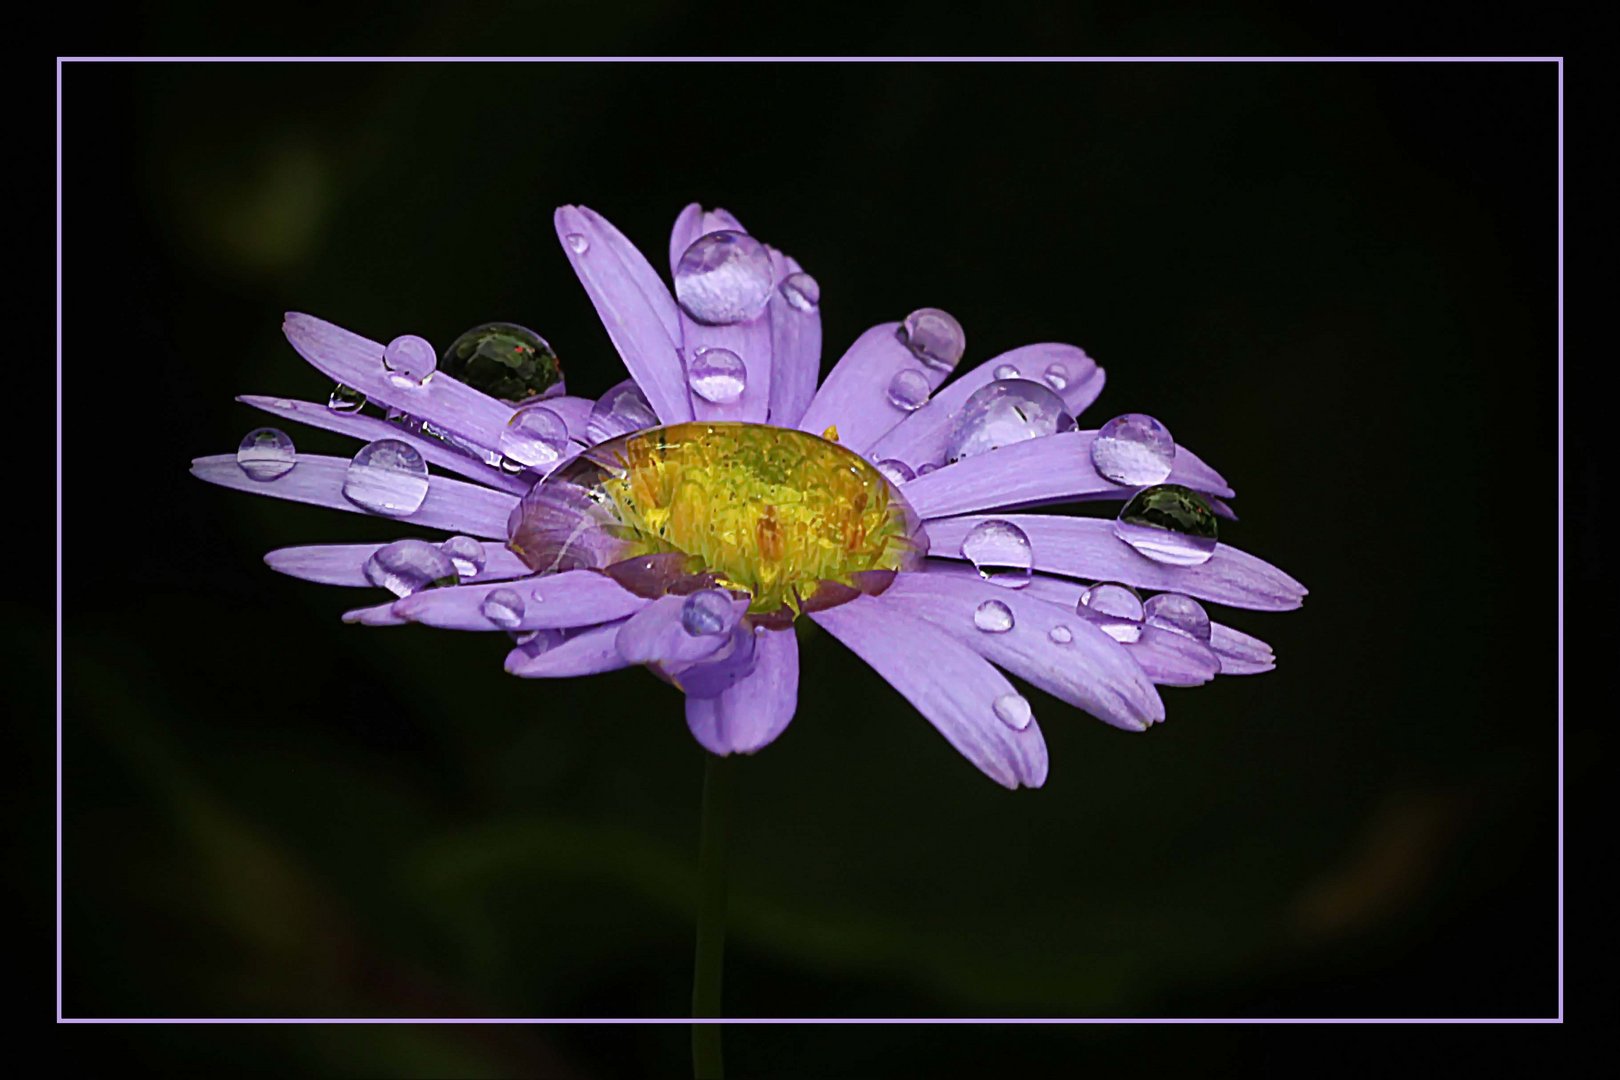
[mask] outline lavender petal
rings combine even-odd
[[[592,625],[633,615],[651,602],[624,589],[605,575],[579,570],[508,582],[496,582],[420,591],[395,603],[394,612],[407,619],[438,628],[474,631],[560,629]],[[522,600],[522,611],[516,622],[497,624],[485,615],[483,605],[490,593],[503,589],[515,591]]]
[[[770,248],[777,285],[766,308],[771,328],[772,369],[769,405],[769,421],[777,426],[794,427],[798,425],[815,394],[819,372],[822,338],[819,305],[808,311],[800,310],[781,293],[781,285],[789,275],[801,272],[803,268],[793,259]]]
[[[588,628],[569,635],[566,639],[537,655],[521,646],[510,651],[506,657],[505,670],[510,674],[526,678],[566,678],[606,672],[630,666],[617,651],[615,640],[621,623],[614,622]]]
[[[621,655],[630,663],[648,664],[665,662],[685,664],[704,659],[718,651],[731,640],[726,634],[690,635],[682,625],[681,614],[686,597],[668,594],[649,602],[623,623],[618,633],[618,645]],[[749,601],[745,599],[738,602],[745,611]]]
[[[264,556],[265,562],[276,571],[300,579],[323,584],[350,587],[374,587],[365,574],[364,567],[369,557],[386,544],[370,543],[366,544],[334,544],[290,547],[273,550]],[[485,565],[477,576],[478,582],[506,580],[530,576],[534,572],[500,543],[485,542],[484,547]]]
[[[864,451],[909,415],[890,401],[887,390],[898,371],[910,369],[924,376],[931,388],[937,388],[947,374],[919,361],[898,338],[899,322],[875,325],[858,337],[828,375],[798,423],[800,429],[819,435],[829,427],[836,427],[840,444],[858,452]]]
[[[686,697],[687,725],[698,742],[711,752],[722,756],[732,753],[753,753],[772,742],[787,727],[796,709],[799,672],[798,646],[793,630],[767,631],[757,637],[755,668],[752,673],[714,698]]]

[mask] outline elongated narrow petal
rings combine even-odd
[[[669,265],[672,278],[682,256],[690,245],[703,235],[703,222],[705,214],[701,204],[693,202],[684,207],[678,215],[672,227],[669,246]]]
[[[343,493],[344,479],[350,462],[346,459],[318,455],[298,454],[294,468],[274,480],[260,481],[249,478],[238,464],[235,455],[218,455],[194,459],[191,472],[202,480],[240,491],[359,513],[369,512],[348,500]],[[507,518],[519,499],[507,493],[443,477],[429,477],[427,495],[415,513],[389,518],[391,520],[485,538],[505,539]]]
[[[1100,475],[1091,462],[1091,448],[1096,431],[1060,433],[1008,445],[956,462],[905,483],[902,490],[911,506],[925,519],[997,508],[1082,498],[1129,498],[1139,489],[1113,483]],[[1233,494],[1218,475],[1189,451],[1178,447],[1170,482],[1219,495]]]
[[[1221,672],[1221,661],[1212,649],[1200,642],[1169,630],[1143,626],[1138,640],[1125,646],[1131,657],[1155,684],[1176,686],[1197,686],[1209,681]]]
[[[474,631],[564,629],[591,625],[630,616],[651,602],[626,590],[605,575],[581,570],[513,581],[424,590],[397,602],[393,610],[404,618],[438,628]],[[504,590],[517,597],[517,605],[501,604],[498,623],[485,612],[490,595]]]
[[[734,402],[720,403],[708,401],[694,390],[692,396],[694,415],[698,420],[764,423],[768,414],[772,376],[772,330],[768,311],[742,323],[714,326],[702,324],[682,313],[683,355],[689,368],[702,362],[704,350],[727,350],[741,359],[747,371],[742,393]]]
[[[779,426],[794,427],[798,425],[815,394],[819,373],[822,337],[818,298],[791,299],[781,288],[788,277],[803,272],[797,261],[770,248],[776,275],[776,288],[768,304],[772,341],[772,376],[769,411],[770,422]]]
[[[273,550],[265,555],[265,561],[272,569],[296,578],[322,584],[350,587],[374,587],[364,573],[365,563],[378,549],[387,545],[380,543],[334,544],[291,547]],[[476,582],[499,581],[529,576],[534,572],[500,543],[485,542],[483,546],[485,563],[476,576]]]
[[[683,596],[667,595],[645,603],[634,615],[623,623],[619,632],[618,647],[628,662],[644,664],[667,662],[684,664],[704,659],[713,655],[730,641],[730,636],[723,634],[694,635],[687,632],[682,623]],[[748,601],[744,599],[737,602],[736,615],[740,616],[747,609]]]
[[[967,371],[939,391],[925,404],[873,443],[867,455],[874,460],[889,459],[901,460],[914,469],[926,464],[944,464],[948,437],[956,414],[972,394],[996,379],[995,372],[1009,366],[1019,371],[1019,376],[1037,380],[1054,364],[1061,364],[1069,376],[1063,391],[1058,391],[1072,415],[1076,415],[1095,399],[1102,386],[1102,371],[1080,348],[1071,345],[1045,343],[1022,346],[999,355]]]
[[[800,429],[820,435],[829,427],[837,427],[840,444],[861,453],[911,414],[890,399],[889,389],[897,373],[908,370],[922,375],[931,388],[937,388],[946,375],[921,361],[898,339],[899,322],[875,325],[857,338],[830,372],[797,425]]]
[[[1289,610],[1299,607],[1307,591],[1304,586],[1274,566],[1229,545],[1219,544],[1209,561],[1199,566],[1170,566],[1146,558],[1115,536],[1111,520],[1026,514],[983,514],[930,520],[926,523],[931,556],[960,559],[962,541],[974,526],[985,520],[1005,520],[1022,529],[1030,541],[1034,570],[1093,581],[1114,581],[1140,588],[1180,592],[1200,599],[1260,610]]]
[[[403,387],[393,384],[383,363],[384,345],[307,314],[288,312],[282,329],[292,347],[310,364],[339,383],[361,391],[369,400],[393,407],[482,447],[498,447],[500,431],[512,415],[513,408],[444,374],[436,372],[423,386]]]
[[[901,573],[881,599],[951,634],[987,660],[1117,728],[1139,731],[1164,716],[1164,707],[1152,683],[1121,644],[1067,608],[983,580],[969,568],[940,564],[931,559],[922,573]],[[986,603],[1004,603],[1013,616],[1011,628],[994,634],[977,628],[974,613]]]
[[[621,623],[614,622],[588,628],[568,635],[566,639],[539,653],[521,645],[508,652],[504,668],[508,673],[526,678],[566,678],[617,670],[630,665],[617,651],[615,640]]]
[[[386,438],[404,441],[415,447],[430,464],[492,487],[519,495],[525,494],[531,484],[460,452],[437,440],[419,437],[397,425],[378,418],[354,413],[338,413],[321,404],[262,396],[243,395],[236,400],[284,419],[351,436],[368,442]]]
[[[376,606],[353,609],[344,613],[341,620],[345,623],[372,626],[389,626],[408,625],[408,621],[394,612],[394,602],[390,601]]]
[[[1047,775],[1048,757],[1044,740],[1033,718],[1019,731],[996,716],[996,702],[1016,700],[1016,693],[1005,677],[967,645],[879,597],[864,597],[809,616],[879,673],[924,715],[947,740],[979,769],[1006,788],[1042,786]]]
[[[755,668],[752,673],[714,698],[686,697],[687,723],[696,740],[709,751],[722,756],[732,753],[753,753],[776,739],[790,722],[796,709],[799,673],[798,645],[793,630],[768,631],[757,637]]]
[[[694,419],[678,349],[679,318],[667,288],[650,265],[610,224],[582,207],[564,206],[556,211],[554,221],[563,248],[598,313],[616,349],[660,420],[669,425]]]

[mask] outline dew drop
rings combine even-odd
[[[500,629],[513,630],[521,624],[525,611],[524,599],[515,590],[508,588],[499,588],[488,593],[479,605],[481,614]]]
[[[1014,379],[1021,378],[1021,372],[1017,367],[1011,364],[1000,364],[995,367],[993,371],[993,376],[995,380]]]
[[[432,543],[416,539],[405,539],[383,546],[369,557],[364,567],[365,576],[372,584],[386,589],[401,598],[429,588],[454,586],[460,583],[457,572],[450,558]]]
[[[417,388],[427,383],[437,368],[438,358],[432,345],[422,337],[410,334],[394,338],[385,349],[383,361],[390,383],[405,389]]]
[[[1044,374],[1044,380],[1053,390],[1061,392],[1067,388],[1069,379],[1069,373],[1067,367],[1061,363],[1055,362],[1048,367]]]
[[[797,272],[787,276],[780,288],[781,293],[789,304],[797,310],[804,312],[813,312],[819,307],[819,285],[815,278],[805,272]]]
[[[237,464],[250,479],[263,482],[277,479],[290,471],[296,463],[296,452],[292,439],[278,428],[261,427],[251,431],[242,439],[237,452]]]
[[[1033,554],[1028,535],[1016,525],[1000,519],[987,519],[976,524],[963,539],[960,553],[975,566],[982,578],[1007,588],[1021,588],[1028,584],[1032,576]]]
[[[518,405],[538,397],[559,395],[566,392],[561,362],[544,338],[530,329],[514,323],[492,322],[476,326],[459,335],[445,350],[438,362],[438,369],[442,374],[511,405]]]
[[[897,333],[900,341],[922,362],[935,370],[948,373],[956,367],[965,351],[965,334],[959,322],[947,312],[934,308],[922,308],[910,313],[902,323]]]
[[[890,403],[907,412],[915,411],[928,401],[930,386],[926,376],[920,371],[914,368],[903,368],[894,375],[887,388],[887,396]]]
[[[676,297],[683,309],[696,321],[711,325],[726,325],[746,321],[758,315],[766,305],[773,288],[773,274],[769,255],[764,245],[746,233],[733,230],[720,230],[698,238],[682,254],[673,272]]]
[[[1000,600],[987,600],[979,604],[975,609],[973,617],[974,624],[979,630],[989,633],[1003,633],[1012,629],[1015,622],[1013,613],[1009,606]]]
[[[359,411],[366,403],[366,397],[359,390],[339,383],[334,388],[329,396],[328,407],[331,411],[341,413],[351,413]]]
[[[1208,644],[1212,635],[1211,621],[1204,607],[1196,599],[1177,593],[1161,593],[1149,598],[1143,605],[1145,622],[1149,625],[1172,631]]]
[[[745,391],[747,383],[747,368],[742,358],[729,349],[715,347],[711,348],[698,348],[688,364],[688,384],[691,390],[704,400],[717,404],[729,404],[738,400]]]
[[[636,431],[658,426],[659,421],[648,400],[633,379],[627,379],[606,391],[592,408],[586,427],[586,435],[592,445]]]
[[[1215,515],[1203,497],[1182,485],[1162,484],[1141,490],[1124,506],[1114,524],[1115,534],[1145,557],[1169,565],[1188,566],[1201,565],[1211,558],[1217,546],[1217,525]]]
[[[1073,634],[1069,627],[1060,624],[1053,627],[1049,630],[1048,636],[1051,641],[1055,643],[1065,645],[1071,643],[1073,639]]]
[[[916,478],[917,474],[903,461],[896,459],[884,459],[875,463],[875,467],[893,484],[897,486]]]
[[[730,633],[739,620],[736,603],[727,591],[719,589],[704,589],[691,594],[683,601],[680,616],[683,629],[691,636],[716,636]]]
[[[1171,473],[1176,450],[1175,443],[1164,425],[1148,414],[1128,413],[1111,419],[1099,429],[1091,447],[1091,460],[1099,474],[1112,482],[1132,486],[1161,484]]]
[[[1028,727],[1032,719],[1032,709],[1027,700],[1019,694],[1011,693],[998,697],[993,704],[993,710],[996,717],[1009,727],[1018,731],[1023,731]]]
[[[346,470],[342,491],[351,502],[367,511],[387,516],[404,516],[415,512],[423,503],[429,488],[427,465],[418,450],[407,443],[394,439],[382,439],[366,445],[354,457]]]
[[[1022,379],[1000,379],[987,384],[971,394],[955,417],[947,442],[947,460],[953,462],[1026,440],[1047,436],[1071,428],[1074,422],[1061,398],[1043,383]]]
[[[502,458],[502,468],[510,472],[519,472],[526,468],[550,464],[563,456],[568,446],[568,433],[566,423],[555,411],[540,405],[521,408],[514,413],[500,432],[498,450]]]
[[[1143,615],[1143,605],[1137,593],[1127,586],[1109,582],[1098,582],[1083,591],[1077,605],[1077,614],[1097,624],[1105,633],[1123,643],[1133,643],[1139,640]]]
[[[461,579],[472,579],[484,570],[486,557],[483,543],[469,536],[459,535],[453,537],[441,544],[440,549],[451,559]]]
[[[584,254],[589,248],[589,241],[587,237],[582,234],[576,233],[571,233],[566,235],[565,240],[569,248],[576,254]]]

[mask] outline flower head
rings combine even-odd
[[[278,429],[253,431],[237,454],[197,459],[194,474],[228,487],[408,522],[451,534],[445,540],[286,548],[266,556],[272,568],[310,581],[388,589],[394,598],[344,616],[367,625],[408,624],[513,634],[506,670],[521,677],[566,677],[642,664],[683,691],[692,734],[713,753],[754,752],[777,738],[795,713],[798,679],[797,618],[809,617],[878,671],[975,765],[1005,787],[1040,786],[1047,776],[1047,750],[1029,704],[1003,670],[1119,728],[1140,731],[1165,718],[1156,684],[1191,685],[1274,666],[1266,644],[1210,619],[1200,600],[1273,611],[1299,607],[1306,589],[1278,569],[1216,540],[1231,488],[1149,415],[1126,414],[1088,431],[1074,420],[1102,391],[1104,371],[1078,347],[1043,343],[1012,350],[951,377],[966,351],[963,329],[949,314],[929,307],[862,333],[820,384],[820,285],[791,258],[753,238],[732,215],[691,205],[677,218],[669,246],[673,293],[639,251],[597,213],[571,205],[556,211],[558,237],[632,377],[595,401],[568,395],[555,355],[541,337],[511,323],[486,324],[461,336],[442,355],[410,334],[382,344],[307,315],[288,313],[283,330],[296,351],[340,386],[327,405],[253,396],[240,399],[279,417],[352,435],[366,443],[352,460],[300,454]],[[1057,503],[1124,504],[1115,518],[1008,512]]]

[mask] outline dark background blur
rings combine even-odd
[[[861,329],[926,304],[948,308],[968,329],[970,364],[1027,341],[1075,341],[1108,368],[1109,386],[1085,425],[1131,409],[1151,412],[1234,483],[1241,520],[1222,533],[1312,588],[1300,613],[1220,613],[1277,648],[1278,671],[1166,694],[1169,723],[1132,738],[1035,694],[1053,766],[1044,790],[1007,794],[968,766],[887,686],[822,633],[807,633],[798,718],[776,745],[739,764],[725,1004],[737,1016],[1545,1016],[1556,1012],[1555,535],[1526,509],[1554,498],[1556,70],[1552,65],[381,65],[71,65],[64,76],[66,461],[64,998],[67,1016],[681,1016],[688,1007],[701,753],[684,728],[678,694],[640,671],[548,683],[503,675],[504,636],[343,626],[337,616],[368,596],[275,576],[260,556],[287,543],[394,539],[398,525],[205,487],[185,471],[192,456],[229,451],[263,417],[230,399],[245,391],[318,399],[330,389],[280,338],[281,311],[305,309],[378,339],[413,331],[441,344],[475,322],[508,318],[537,328],[562,354],[571,391],[594,396],[624,375],[550,228],[558,203],[598,208],[664,267],[669,223],[688,200],[728,207],[822,282],[825,370]],[[680,1075],[687,1029],[396,1027],[169,1031],[140,1043],[140,1062],[169,1071],[581,1077]],[[982,1029],[940,1037],[913,1029],[734,1027],[726,1039],[735,1075],[985,1074],[993,1063],[1168,1063],[1176,1042],[1148,1027]],[[540,21],[514,44],[426,18],[398,30],[402,51],[537,49],[579,28]],[[301,450],[353,452],[339,437],[289,428]]]

